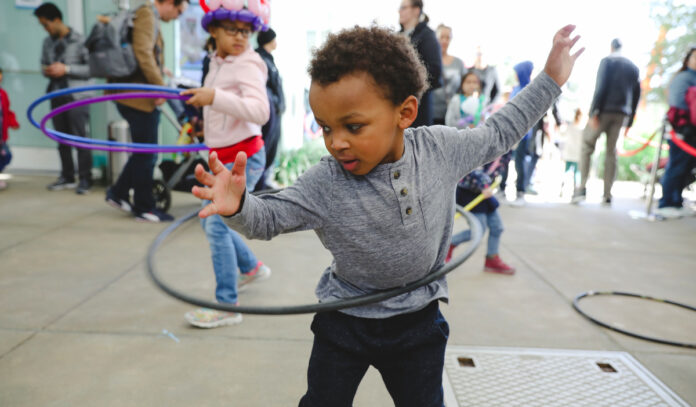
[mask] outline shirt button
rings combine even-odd
[[[405,196],[409,193],[408,192],[407,188],[403,188],[400,192],[401,196]]]
[[[399,179],[400,177],[400,173],[399,171],[395,171],[393,175],[394,177],[394,179]]]
[[[411,215],[412,213],[412,209],[413,208],[409,207],[405,209],[407,210],[405,211],[407,215]]]

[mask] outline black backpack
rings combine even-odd
[[[89,54],[88,58],[91,76],[102,78],[121,78],[130,76],[137,71],[138,65],[132,45],[132,33],[136,10],[123,10],[117,13],[105,16],[99,16],[85,42]],[[159,23],[155,22],[154,38],[156,43],[159,29]]]

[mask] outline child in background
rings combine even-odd
[[[445,117],[445,124],[459,129],[476,127],[482,119],[482,116],[487,103],[485,95],[481,94],[482,85],[480,79],[472,70],[462,75],[460,91],[450,100]]]
[[[576,191],[575,190],[580,181],[580,174],[578,164],[580,158],[582,138],[583,128],[581,122],[583,114],[580,108],[576,108],[573,122],[567,126],[565,131],[561,133],[563,146],[562,149],[562,157],[565,162],[565,167],[563,181],[561,185],[561,196],[566,178],[571,171],[573,187],[572,191]]]
[[[10,101],[7,93],[2,87],[3,71],[0,67],[0,173],[10,163],[12,155],[7,144],[9,133],[8,128],[19,129],[19,124],[16,119],[15,113],[10,108]],[[7,188],[7,184],[4,180],[0,179],[0,190],[3,190]]]
[[[503,231],[502,220],[497,209],[499,205],[498,201],[493,195],[494,191],[490,187],[494,179],[502,174],[502,172],[511,159],[511,153],[508,152],[496,160],[473,171],[462,179],[457,186],[456,193],[456,203],[461,206],[466,206],[481,193],[486,198],[470,210],[480,222],[484,233],[488,228],[489,232],[484,268],[485,272],[497,273],[511,275],[515,273],[515,269],[504,262],[499,255],[500,238]],[[445,262],[449,262],[456,247],[460,244],[471,240],[471,230],[465,230],[452,236],[452,240]]]
[[[230,172],[212,151],[209,162],[212,174],[197,166],[196,177],[205,187],[193,187],[194,196],[213,201],[198,213],[201,218],[223,214],[226,223],[250,238],[269,239],[279,234],[313,229],[334,259],[322,275],[315,291],[321,303],[398,287],[418,280],[442,268],[448,250],[454,217],[453,189],[464,175],[508,151],[541,116],[560,93],[581,50],[571,56],[570,50],[579,38],[569,38],[575,26],[569,25],[557,32],[544,71],[513,100],[477,128],[460,130],[444,126],[409,128],[418,114],[418,99],[426,88],[426,71],[408,40],[386,29],[357,27],[330,35],[324,45],[315,52],[309,71],[312,80],[308,98],[330,155],[305,172],[295,184],[278,193],[256,197],[248,193],[245,171],[246,155],[239,153]],[[367,369],[373,365],[379,372],[396,406],[443,407],[442,373],[449,327],[439,310],[439,301],[448,301],[446,281],[444,277],[408,292],[374,304],[315,314],[312,326],[314,341],[307,374],[308,389],[299,406],[349,406]]]
[[[203,107],[204,119],[204,139],[212,154],[231,169],[238,152],[244,152],[248,158],[246,170],[246,185],[251,191],[264,171],[265,159],[264,144],[261,135],[261,126],[269,119],[269,103],[266,91],[267,70],[266,65],[257,53],[250,47],[249,37],[252,33],[252,23],[237,20],[235,12],[227,14],[213,14],[228,17],[222,20],[212,18],[204,27],[214,39],[217,47],[216,53],[211,56],[209,73],[202,88],[183,91],[181,95],[193,95],[186,103],[198,107]],[[253,253],[238,234],[225,225],[221,217],[217,215],[200,220],[209,242],[216,279],[216,298],[219,303],[238,304],[238,279],[240,286],[268,278],[272,271],[256,258]],[[203,328],[212,328],[240,323],[243,315],[202,308],[185,314],[185,319],[192,325]],[[204,207],[211,202],[203,201]]]

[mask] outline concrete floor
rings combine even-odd
[[[295,406],[305,389],[305,372],[311,348],[310,315],[278,317],[248,315],[241,325],[206,331],[189,327],[181,317],[192,307],[169,298],[155,288],[146,275],[144,259],[149,244],[166,225],[141,224],[104,204],[104,188],[96,188],[89,196],[78,196],[71,191],[49,192],[43,188],[54,177],[19,174],[9,180],[10,188],[0,192],[0,406]],[[611,209],[591,203],[577,207],[559,203],[532,203],[521,209],[501,207],[506,228],[500,255],[519,271],[512,277],[482,273],[483,250],[449,276],[450,304],[441,307],[451,326],[449,345],[627,351],[687,402],[696,405],[696,351],[638,340],[600,328],[581,317],[570,307],[573,297],[588,290],[616,290],[641,293],[696,305],[696,218],[654,223],[629,219],[628,210],[645,208],[639,199],[618,197]],[[271,279],[242,293],[241,302],[251,305],[278,305],[314,302],[313,287],[330,256],[312,233],[296,233],[265,242],[251,242],[251,247],[274,271]],[[587,311],[623,328],[686,342],[696,342],[696,314],[666,305],[621,298],[592,298],[583,303]],[[164,245],[156,259],[161,274],[176,287],[212,300],[214,283],[206,239],[196,222],[189,222]],[[392,404],[377,372],[371,369],[358,390],[355,406],[388,406]],[[199,206],[191,195],[174,193],[172,215],[181,216]]]

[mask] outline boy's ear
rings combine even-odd
[[[415,120],[417,116],[418,112],[418,99],[412,95],[406,98],[402,103],[399,108],[399,116],[398,127],[403,130],[409,127]]]

